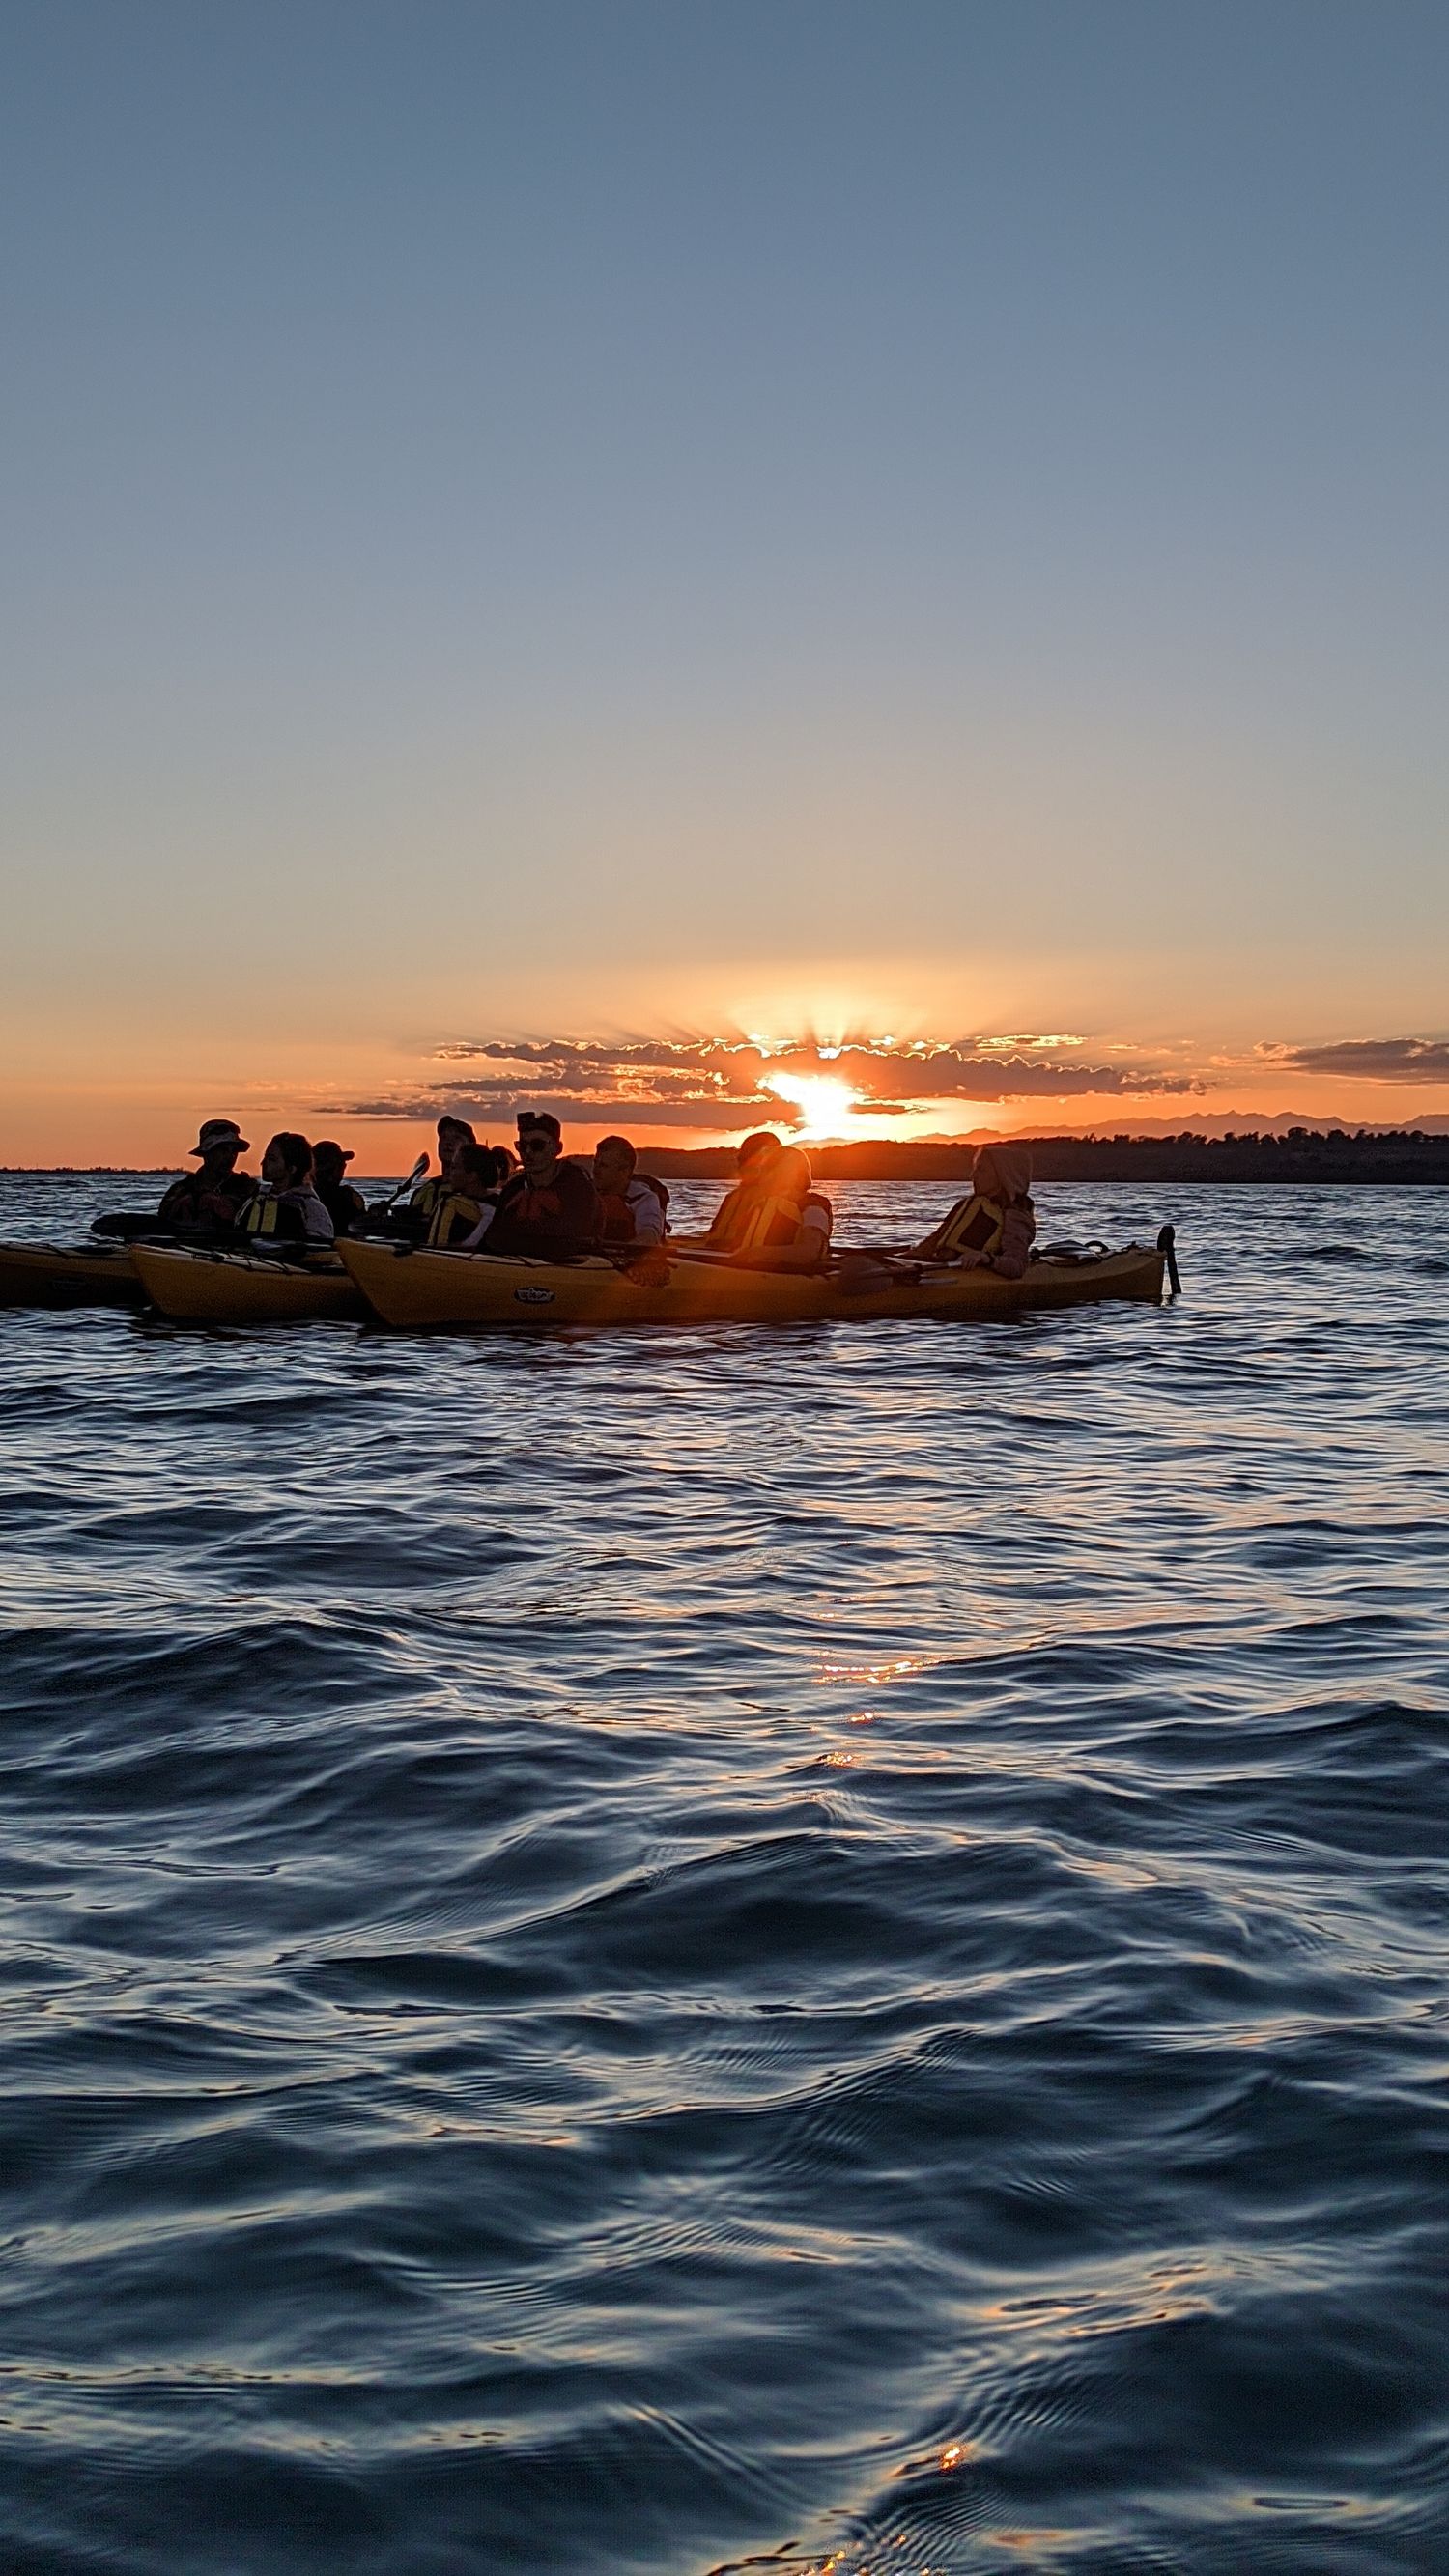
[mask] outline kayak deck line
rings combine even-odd
[[[990,1319],[1111,1300],[1160,1303],[1173,1268],[1170,1244],[1134,1245],[1088,1258],[1051,1254],[1033,1261],[1019,1280],[927,1263],[906,1253],[843,1250],[822,1273],[756,1270],[685,1245],[668,1247],[663,1267],[593,1254],[572,1262],[430,1249],[382,1239],[343,1238],[335,1249],[280,1257],[218,1246],[134,1242],[104,1246],[0,1245],[0,1305],[60,1308],[93,1302],[136,1309],[147,1302],[173,1321],[231,1325],[374,1317],[399,1330],[432,1331],[676,1323]]]
[[[1161,1303],[1166,1255],[1155,1247],[1133,1245],[1096,1259],[1034,1261],[1019,1281],[987,1271],[937,1267],[902,1256],[897,1263],[847,1253],[823,1273],[752,1270],[737,1264],[668,1253],[665,1275],[644,1264],[638,1274],[600,1255],[565,1263],[344,1238],[336,1248],[349,1274],[377,1316],[398,1330],[474,1330],[502,1327],[723,1321],[766,1322],[992,1318],[1114,1299]]]

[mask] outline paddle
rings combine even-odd
[[[370,1210],[368,1214],[384,1214],[390,1211],[400,1197],[417,1183],[427,1171],[431,1158],[426,1151],[419,1154],[410,1172],[394,1188],[385,1200],[380,1203],[376,1209]]]
[[[1156,1248],[1165,1258],[1166,1270],[1171,1292],[1174,1297],[1181,1294],[1181,1280],[1175,1253],[1175,1226],[1166,1223],[1159,1231]]]

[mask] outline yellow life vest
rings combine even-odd
[[[432,1248],[448,1248],[453,1241],[456,1227],[459,1241],[476,1228],[488,1202],[481,1196],[450,1190],[435,1198],[425,1243]],[[428,1185],[437,1189],[442,1185]]]
[[[408,1211],[415,1217],[423,1217],[431,1220],[441,1200],[449,1194],[450,1186],[441,1175],[423,1181],[407,1202]]]
[[[735,1253],[780,1249],[794,1244],[799,1236],[803,1220],[803,1205],[800,1198],[786,1194],[775,1194],[753,1202],[741,1212],[742,1221],[731,1232],[728,1248]]]
[[[931,1239],[931,1258],[949,1262],[968,1249],[984,1256],[993,1255],[1001,1246],[1006,1210],[1001,1204],[974,1193],[954,1206]]]
[[[735,1248],[743,1219],[742,1203],[747,1199],[743,1184],[736,1184],[722,1200],[709,1229],[708,1241],[718,1249],[729,1250]]]
[[[238,1229],[254,1239],[284,1243],[299,1255],[307,1251],[325,1250],[330,1247],[332,1236],[308,1232],[306,1212],[298,1208],[294,1198],[259,1194],[251,1199],[236,1220]],[[284,1205],[293,1222],[285,1229],[280,1222]]]

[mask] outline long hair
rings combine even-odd
[[[281,1131],[271,1139],[267,1151],[278,1150],[283,1157],[287,1170],[286,1188],[300,1188],[312,1180],[314,1169],[313,1147],[305,1136],[291,1131]]]

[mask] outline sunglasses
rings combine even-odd
[[[524,1153],[540,1149],[553,1151],[557,1141],[549,1130],[542,1129],[519,1131],[519,1152]]]

